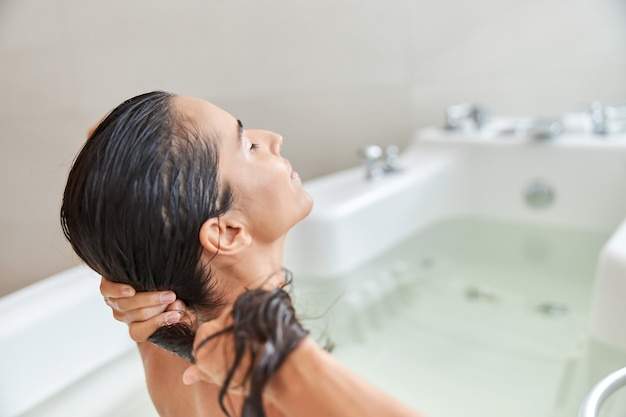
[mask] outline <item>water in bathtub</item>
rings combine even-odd
[[[330,338],[336,345],[334,353],[344,364],[427,415],[436,416],[495,416],[524,417],[574,415],[584,396],[595,380],[589,378],[589,357],[586,330],[596,260],[610,233],[603,231],[562,229],[557,227],[459,217],[436,224],[354,271],[335,280],[309,280],[298,276],[296,282],[296,300],[303,315],[318,318],[305,321],[317,336]]]

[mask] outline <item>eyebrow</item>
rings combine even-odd
[[[238,128],[238,134],[239,142],[242,143],[243,141],[243,126],[242,122],[238,119],[237,118]]]

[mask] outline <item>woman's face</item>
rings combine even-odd
[[[280,155],[283,140],[282,136],[272,132],[260,130],[244,129],[240,122],[227,112],[208,102],[198,99],[186,97],[174,97],[174,103],[178,113],[182,112],[211,137],[219,138],[220,174],[221,181],[230,184],[234,191],[234,209],[241,210],[246,216],[252,236],[259,241],[271,242],[285,235],[290,228],[309,214],[312,208],[312,198],[303,188],[297,172],[293,170],[290,163]]]

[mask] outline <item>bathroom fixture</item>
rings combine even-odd
[[[591,102],[590,115],[592,126],[592,133],[600,135],[604,135],[608,133],[608,129],[606,117],[605,109],[602,103],[598,101]]]
[[[374,145],[369,145],[364,147],[361,151],[361,156],[365,159],[366,175],[367,180],[376,180],[382,178],[384,175],[384,169],[380,165],[379,161],[382,155],[382,150],[380,146]]]
[[[597,417],[601,407],[606,399],[618,389],[626,385],[626,366],[613,372],[605,377],[596,384],[588,394],[580,407],[578,417]]]
[[[603,136],[615,133],[622,133],[626,131],[626,105],[611,106],[605,105],[599,101],[593,101],[590,106],[589,114],[591,122],[591,129],[594,134]]]
[[[526,188],[524,194],[524,198],[528,205],[534,208],[544,208],[548,207],[553,203],[555,196],[553,189],[548,184],[541,180],[534,180],[529,183]]]
[[[566,134],[581,134],[600,137],[626,134],[626,102],[613,105],[607,105],[599,101],[594,101],[579,108],[577,112],[564,113],[561,117],[491,117],[490,112],[485,106],[473,103],[464,103],[451,105],[446,108],[444,128],[468,139],[475,137],[479,139],[498,137],[509,139],[513,138],[530,139],[539,141],[548,140]]]
[[[386,157],[384,169],[384,173],[392,173],[402,171],[399,163],[399,153],[400,155],[399,147],[395,145],[391,145],[386,148]]]
[[[499,297],[495,290],[491,287],[487,285],[471,285],[466,288],[465,293],[467,299],[473,301],[497,302]]]
[[[525,131],[525,136],[537,140],[545,140],[554,138],[562,134],[564,130],[562,119],[542,118],[532,119]]]
[[[471,129],[480,130],[485,124],[489,118],[489,110],[485,107],[477,104],[469,103],[461,103],[463,104],[452,105],[447,108],[446,113],[446,119],[445,128],[449,130],[461,130],[469,128]]]
[[[623,295],[626,289],[626,217],[622,216],[622,222],[605,245],[603,250],[598,260],[591,304],[589,327],[590,337],[606,345],[615,347],[626,352],[626,332],[623,325],[623,318],[626,311],[626,305],[623,299]]]
[[[566,314],[568,310],[567,306],[563,304],[551,302],[541,303],[537,308],[538,312],[542,314],[549,317],[555,317],[562,316]]]
[[[368,145],[361,150],[360,155],[365,159],[366,177],[369,180],[377,180],[385,176],[386,174],[402,171],[399,163],[399,148],[395,145],[388,146],[385,150],[385,155],[386,157],[384,163],[381,159],[383,154],[383,151],[381,147],[377,145]]]

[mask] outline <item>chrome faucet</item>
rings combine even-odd
[[[540,141],[551,139],[562,134],[564,130],[563,121],[557,118],[539,118],[537,119],[533,119],[529,125],[525,128],[525,136]]]
[[[590,106],[589,114],[591,122],[592,132],[597,135],[608,135],[614,133],[622,132],[626,131],[626,105],[612,106],[606,105],[599,101],[593,101]]]
[[[386,148],[385,153],[386,156],[384,161],[382,161],[383,151],[381,147],[377,145],[368,145],[361,150],[360,155],[365,159],[366,175],[367,180],[375,180],[383,178],[387,174],[401,171],[401,168],[399,164],[399,148],[395,145],[391,145]]]
[[[608,132],[607,120],[604,105],[599,101],[593,101],[590,106],[590,117],[593,134],[606,135]]]
[[[445,128],[449,130],[458,130],[470,126],[479,131],[489,119],[490,111],[485,107],[477,104],[463,103],[462,104],[452,105],[446,109],[446,119]]]

